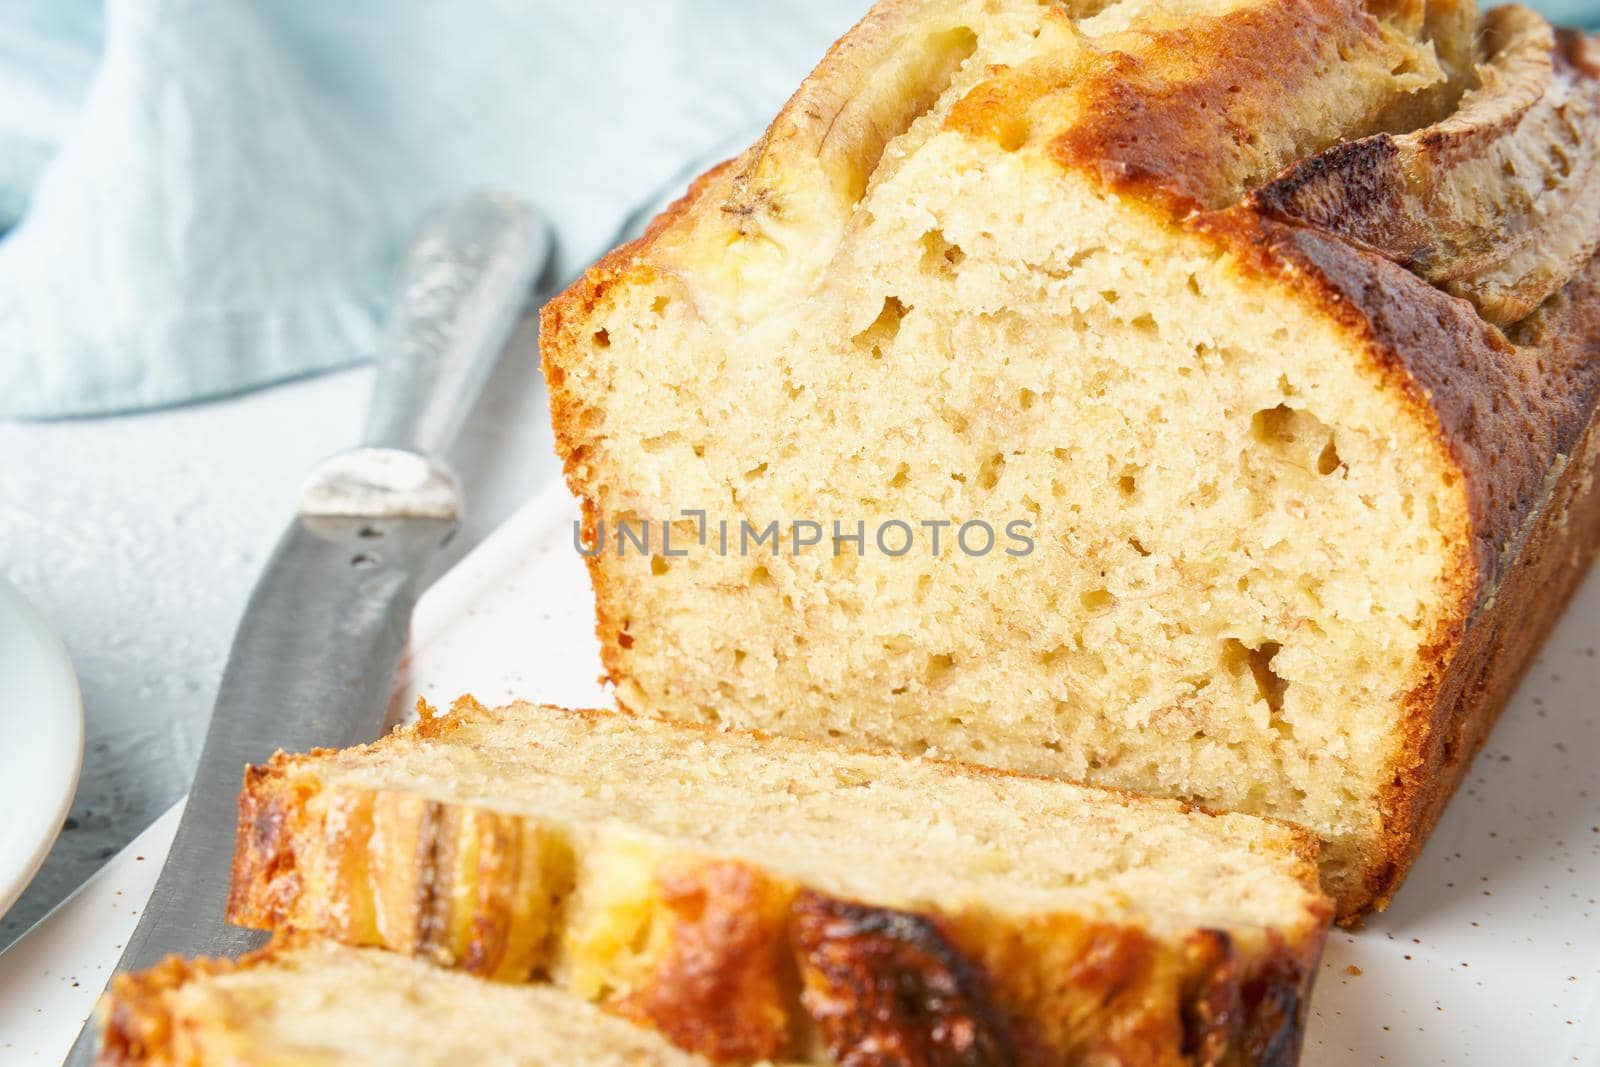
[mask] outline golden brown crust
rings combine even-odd
[[[607,290],[633,277],[653,277],[655,272],[648,264],[647,254],[661,233],[686,216],[704,199],[709,189],[737,164],[738,160],[726,160],[710,169],[693,181],[687,191],[655,217],[639,237],[608,252],[562,293],[545,304],[540,313],[540,336],[552,345],[569,343]],[[551,394],[552,408],[557,404],[558,392],[570,415],[576,415],[576,400],[564,387],[564,374],[557,364],[544,363],[543,368]]]
[[[1094,922],[1064,914],[1017,920],[982,915],[938,916],[857,904],[791,885],[739,862],[672,855],[657,866],[650,883],[660,912],[645,927],[667,931],[629,988],[603,996],[603,1005],[714,1061],[732,1063],[790,1058],[806,1050],[814,1031],[839,1063],[873,1063],[875,1054],[891,1048],[907,1063],[1055,1063],[1069,1050],[1123,1057],[1109,1062],[1183,1064],[1281,1062],[1238,1058],[1254,1035],[1268,1033],[1261,1048],[1283,1048],[1301,1024],[1298,1010],[1285,1014],[1283,1004],[1300,1005],[1308,993],[1330,908],[1311,916],[1292,953],[1277,934],[1265,934],[1266,952],[1226,953],[1226,967],[1155,938],[1140,927]],[[230,919],[273,914],[290,930],[341,936],[323,909],[306,900],[273,909],[253,907],[246,886]],[[378,942],[474,973],[487,973],[472,954],[443,952],[441,942],[420,938],[409,944]],[[391,871],[374,864],[374,880],[410,886],[415,868],[401,864]],[[436,880],[417,900],[449,899],[451,886]],[[526,971],[509,977],[518,980],[550,975],[548,957]],[[435,923],[479,925],[475,915],[435,916]],[[326,858],[299,856],[297,867],[324,867]],[[299,839],[311,851],[326,835],[311,831]],[[261,887],[264,898],[281,899],[282,884]],[[1027,1055],[991,1057],[1013,1043]],[[275,855],[285,852],[285,839],[269,835]],[[305,818],[289,818],[282,823],[306,827]],[[511,938],[517,930],[486,923]],[[1227,937],[1201,930],[1196,938]],[[1279,956],[1300,961],[1285,968]],[[1278,975],[1263,987],[1260,975]]]
[[[802,1001],[815,1023],[830,1059],[841,1067],[865,1067],[886,1062],[915,1067],[966,1067],[1019,1062],[1008,1020],[1001,1017],[987,987],[987,977],[951,944],[938,924],[925,916],[845,901],[812,891],[802,891],[794,901],[790,936],[803,984]]]
[[[1435,118],[1464,89],[1464,71],[1440,71],[1435,88],[1400,94],[1356,73],[1366,61],[1397,68],[1404,62],[1426,63],[1422,53],[1410,54],[1409,34],[1422,32],[1422,25],[1391,26],[1395,16],[1422,13],[1423,5],[1400,5],[1394,12],[1352,0],[1279,0],[1240,6],[1216,15],[1147,13],[1135,29],[1092,40],[1055,24],[1064,41],[1027,64],[1000,70],[969,93],[950,114],[946,127],[993,140],[1008,151],[1030,141],[1047,143],[1050,155],[1064,167],[1093,175],[1110,187],[1184,210],[1225,205],[1293,159],[1368,130]],[[1322,100],[1343,93],[1340,109],[1327,108]],[[1462,34],[1462,28],[1444,24],[1438,31]],[[1434,4],[1434,13],[1456,5]]]
[[[1014,936],[1006,952],[960,945],[982,927],[949,934],[944,923],[928,916],[871,907],[803,891],[790,900],[787,919],[764,936],[779,967],[804,974],[805,992],[791,986],[764,1011],[780,1008],[816,1030],[831,1062],[859,1067],[872,1064],[943,1065],[1014,1063],[1022,1067],[1068,1062],[1114,1063],[1150,1067],[1287,1067],[1295,1062],[1320,936],[1292,952],[1268,933],[1264,950],[1240,953],[1221,932],[1198,930],[1177,948],[1154,941],[1137,929],[1104,924],[1086,925],[1078,958],[1045,961],[1065,966],[1054,975],[1041,971],[1038,959],[1021,959],[1024,972],[1056,1014],[1034,1020],[1023,1013],[1039,1006],[1014,999],[1019,975],[993,968],[1017,960]],[[239,970],[272,966],[310,941],[281,935],[270,946],[234,961],[168,959],[142,973],[117,975],[97,1011],[102,1028],[99,1067],[205,1067],[209,1060],[174,1007],[174,998],[187,984]],[[683,1035],[705,1037],[696,1027],[710,1018],[732,1042],[720,1062],[752,1062],[746,1042],[767,1029],[758,1022],[746,1036],[737,1031],[750,1020],[735,1007],[688,1000],[679,1009],[702,1018],[639,1018],[682,1047],[696,1049]],[[811,1039],[798,1029],[777,1047],[777,1055],[807,1055]],[[713,980],[749,1006],[737,982],[762,970],[737,969]],[[715,939],[706,942],[706,965],[717,966]],[[722,886],[731,872],[725,870],[703,882]]]
[[[146,971],[114,975],[107,994],[97,1007],[101,1030],[97,1067],[189,1067],[180,1058],[175,1044],[172,1016],[165,996],[195,976],[206,973],[205,964],[195,964],[174,956],[166,959]]]
[[[1139,928],[1083,920],[1070,916],[1047,916],[1011,929],[997,929],[981,916],[969,916],[954,929],[957,940],[990,977],[997,998],[1014,1017],[1028,1021],[1016,1036],[1027,1063],[1086,1062],[1217,1065],[1294,1063],[1306,1021],[1306,1006],[1322,948],[1321,938],[1290,945],[1273,931],[1194,930],[1179,942],[1158,941]]]
[[[297,823],[304,818],[306,795],[297,796],[281,771],[283,759],[281,752],[268,765],[247,767],[239,800],[236,845],[231,874],[228,908],[230,921],[263,929],[282,925],[301,889],[296,843],[305,830]]]
[[[101,1033],[95,1067],[207,1067],[173,1010],[171,997],[189,983],[240,969],[269,963],[298,942],[288,937],[233,961],[221,959],[188,960],[171,955],[145,971],[115,974],[95,1010]]]
[[[698,1053],[715,1062],[779,1061],[794,1045],[794,1024],[788,1007],[794,996],[795,983],[783,936],[788,889],[746,864],[715,860],[708,862],[666,865],[655,877],[672,926],[668,944],[647,984],[610,1005],[622,1015],[655,1028],[680,1047]]]
[[[116,975],[95,1012],[100,1031],[96,1067],[333,1067],[344,1064],[499,1063],[705,1067],[706,1060],[676,1050],[658,1036],[604,1016],[587,1003],[548,988],[495,989],[386,952],[350,949],[320,939],[282,936],[266,948],[234,960],[208,959],[188,961],[172,956],[143,973]]]
[[[570,890],[570,862],[557,835],[533,821],[484,809],[444,805],[414,794],[352,790],[319,790],[297,772],[293,759],[279,755],[266,767],[249,769],[240,801],[240,821],[227,914],[229,922],[258,929],[314,932],[355,946],[379,946],[487,977],[521,981],[548,964],[548,939],[556,901]]]
[[[1560,422],[1510,427],[1508,442],[1549,434],[1556,450],[1523,527],[1502,544],[1503,564],[1453,641],[1437,649],[1436,672],[1409,694],[1410,731],[1385,802],[1390,847],[1370,879],[1379,907],[1385,904],[1416,857],[1500,713],[1600,549],[1600,404],[1600,261],[1593,261],[1569,287],[1511,333],[1544,395],[1543,410],[1559,416]],[[1491,478],[1492,466],[1467,473],[1468,477]]]
[[[1155,1065],[1288,1065],[1296,1062],[1304,1028],[1306,1004],[1319,955],[1321,939],[1290,948],[1273,932],[1255,932],[1259,945],[1241,952],[1222,931],[1196,930],[1178,944],[1156,939],[1140,928],[1059,915],[1005,923],[983,913],[940,919],[803,892],[796,898],[791,934],[805,989],[805,1003],[833,1060],[839,1064],[893,1062],[913,1065],[1105,1063]]]

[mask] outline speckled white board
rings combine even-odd
[[[1392,908],[1357,931],[1333,933],[1318,981],[1304,1063],[1309,1067],[1386,1063],[1412,1067],[1434,1064],[1600,1065],[1600,732],[1600,581],[1592,574],[1531,672]],[[571,544],[572,500],[558,490],[534,501],[428,592],[418,610],[411,649],[397,679],[395,700],[408,708],[419,695],[441,705],[467,691],[489,704],[519,697],[575,706],[609,701],[599,683],[587,578]],[[102,876],[34,934],[0,957],[0,1063],[55,1062],[64,1052],[129,929],[175,821],[169,818],[119,856]]]

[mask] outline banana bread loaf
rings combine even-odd
[[[583,510],[604,662],[622,705],[636,711],[943,755],[1292,819],[1324,839],[1323,876],[1347,919],[1387,902],[1595,551],[1600,534],[1595,415],[1600,379],[1600,181],[1596,175],[1600,48],[1516,6],[1479,16],[1466,0],[886,0],[838,43],[749,152],[708,174],[639,241],[614,252],[544,310],[541,342],[559,449]]]
[[[492,711],[465,700],[452,712],[358,749],[276,759],[246,775],[229,918],[245,926],[308,932],[409,954],[504,981],[551,980],[717,1062],[971,1063],[1292,1064],[1331,907],[1316,885],[1315,838],[1285,824],[996,771],[624,715],[517,705]]]

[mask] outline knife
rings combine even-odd
[[[437,553],[455,532],[461,514],[460,488],[442,456],[456,435],[526,304],[551,248],[547,230],[535,212],[507,195],[475,194],[442,207],[422,224],[403,258],[396,297],[383,332],[363,446],[331,457],[315,468],[301,493],[298,510],[255,588],[235,637],[184,813],[152,895],[116,969],[143,970],[169,954],[234,956],[261,944],[265,935],[228,925],[224,919],[237,817],[236,806],[245,765],[265,762],[275,751],[348,746],[377,739],[385,730],[391,685],[417,597]],[[97,1045],[91,1016],[66,1059],[67,1067],[89,1067]]]

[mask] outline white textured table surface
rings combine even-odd
[[[258,573],[290,516],[300,481],[317,459],[357,442],[371,375],[362,369],[305,380],[211,404],[118,418],[35,424],[0,423],[0,573],[14,582],[50,620],[66,642],[83,687],[86,719],[85,764],[69,821],[36,880],[0,923],[0,948],[9,943],[184,793],[194,765],[233,632]],[[452,458],[468,490],[469,520],[441,564],[453,562],[555,474],[530,318],[518,332]]]

